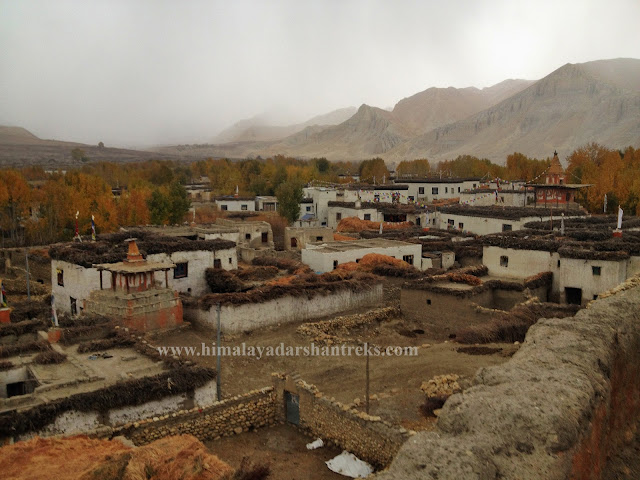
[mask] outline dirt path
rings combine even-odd
[[[268,480],[335,480],[347,478],[333,472],[325,465],[326,461],[341,453],[339,449],[326,446],[315,450],[306,450],[306,444],[313,441],[295,428],[287,425],[279,425],[273,427],[262,429],[236,436],[226,437],[219,440],[205,443],[211,452],[230,465],[235,468],[239,467],[244,457],[248,457],[254,464],[269,464],[271,468],[271,474]]]

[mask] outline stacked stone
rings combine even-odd
[[[202,441],[207,440],[216,440],[220,438],[275,424],[277,420],[276,397],[272,387],[267,387],[262,389],[253,391],[218,402],[208,407],[184,410],[127,424],[112,431],[112,436],[123,435],[133,440],[136,445],[142,445],[167,436],[185,434],[190,434]]]
[[[386,320],[394,317],[400,315],[399,308],[396,306],[374,309],[364,313],[342,316],[340,316],[328,321],[301,324],[297,329],[297,333],[313,338],[314,343],[331,345],[335,343],[346,343],[350,340],[339,335],[342,333],[346,334],[355,328]]]

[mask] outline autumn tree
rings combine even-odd
[[[420,178],[424,178],[428,176],[430,172],[431,168],[428,159],[418,159],[409,161],[405,160],[401,161],[396,170],[397,177]]]
[[[515,152],[507,156],[505,177],[509,180],[523,180],[528,182],[538,178],[550,167],[550,160],[548,159],[544,160],[532,159],[518,152]],[[542,181],[538,183],[544,183]]]
[[[381,158],[373,158],[375,159],[366,160],[361,163],[359,167],[360,180],[364,183],[367,182],[381,184],[389,180],[389,172],[383,159]]]
[[[184,186],[177,181],[175,181],[170,185],[168,193],[169,211],[168,219],[171,224],[178,224],[183,222],[186,215],[189,211],[191,204],[188,194]]]

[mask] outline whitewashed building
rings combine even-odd
[[[308,245],[302,252],[302,262],[306,264],[315,272],[323,273],[334,270],[340,264],[351,262],[358,262],[363,256],[373,253],[389,256],[402,260],[420,269],[422,268],[422,245],[386,239],[375,238],[371,239],[350,241],[338,241]]]
[[[219,196],[214,198],[214,202],[220,211],[239,212],[243,211],[252,212],[256,212],[256,202],[254,197],[226,196]]]

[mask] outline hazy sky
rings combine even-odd
[[[486,87],[508,78],[539,79],[566,63],[578,63],[598,59],[624,57],[640,58],[640,0],[424,0],[420,1],[380,0],[227,0],[223,1],[49,0],[0,0],[0,125],[21,125],[41,137],[125,146],[211,141],[219,131],[239,120],[265,112],[276,113],[282,121],[298,121],[339,108],[367,104],[383,108],[392,107],[398,100],[433,86]]]

